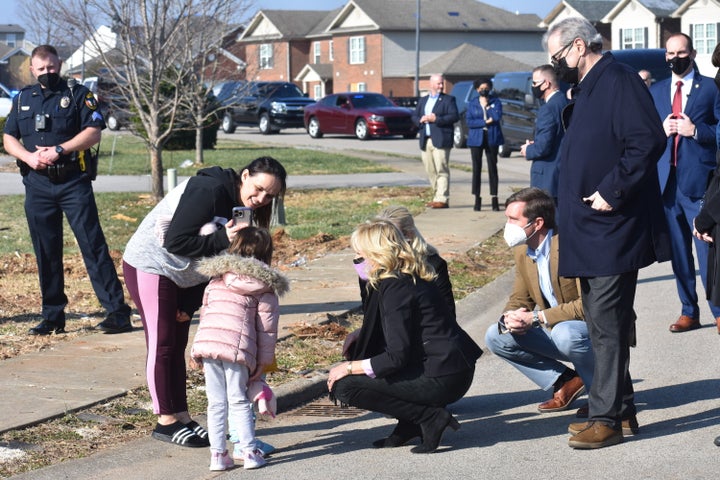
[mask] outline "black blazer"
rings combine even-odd
[[[459,118],[455,97],[441,93],[434,106],[432,111],[437,117],[436,121],[430,124],[431,139],[433,144],[436,148],[453,148],[453,131],[455,122],[457,122]],[[414,122],[419,128],[420,149],[425,151],[426,139],[425,124],[420,124],[420,119],[425,113],[425,109],[429,96],[426,95],[419,100],[412,117]]]
[[[384,348],[369,359],[376,377],[383,378],[411,367],[421,367],[425,376],[435,377],[457,373],[473,368],[476,361],[482,354],[482,350],[457,323],[450,314],[440,291],[435,283],[413,278],[407,275],[401,275],[397,278],[390,278],[381,280],[372,295],[377,297],[377,310],[370,310],[366,315],[378,314],[382,330]]]

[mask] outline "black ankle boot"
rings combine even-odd
[[[481,197],[476,195],[475,197],[475,201],[473,210],[476,211],[481,211],[481,206],[482,202]]]
[[[492,210],[494,211],[498,211],[500,210],[499,205],[498,198],[497,196],[493,196],[492,199]]]
[[[448,426],[456,431],[461,427],[459,423],[445,408],[437,408],[429,420],[425,421],[420,424],[423,440],[422,444],[412,448],[411,453],[432,453],[436,450],[440,443],[443,433]]]
[[[376,448],[394,448],[404,445],[415,437],[422,437],[421,427],[419,425],[409,422],[400,420],[391,434],[386,438],[378,440],[373,442],[373,446]]]

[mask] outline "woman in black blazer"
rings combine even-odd
[[[369,296],[377,297],[378,308],[369,309],[365,315],[378,315],[379,319],[363,323],[381,324],[382,339],[369,345],[374,347],[368,356],[336,366],[329,372],[328,387],[332,396],[343,403],[392,416],[398,420],[398,425],[389,437],[374,443],[376,447],[397,447],[420,435],[422,444],[411,449],[412,453],[430,453],[437,449],[443,432],[449,426],[456,430],[461,426],[444,407],[463,397],[471,385],[475,363],[483,351],[458,325],[434,282],[435,274],[425,261],[411,247],[397,228],[388,221],[379,220],[358,226],[351,238],[352,247],[364,261]]]

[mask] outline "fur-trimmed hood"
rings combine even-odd
[[[289,281],[287,277],[259,260],[234,254],[224,253],[214,256],[201,259],[198,264],[197,271],[209,277],[216,277],[224,275],[225,273],[232,272],[238,275],[252,277],[268,285],[278,296],[282,296],[290,290]]]

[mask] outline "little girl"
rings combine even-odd
[[[266,463],[256,444],[252,405],[247,393],[249,383],[260,378],[264,369],[273,362],[277,334],[279,311],[278,297],[289,291],[288,279],[270,266],[273,251],[272,238],[267,230],[250,226],[240,230],[225,253],[200,260],[198,271],[212,278],[205,290],[200,316],[200,322],[190,354],[195,359],[202,359],[205,375],[208,404],[207,417],[211,454],[210,470],[219,471],[233,467],[234,463],[226,448],[226,421],[230,426],[230,430],[236,433],[238,442],[235,449],[242,449],[244,469],[260,468]]]

